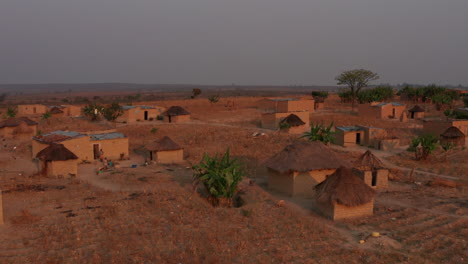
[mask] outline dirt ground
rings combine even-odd
[[[31,142],[1,138],[0,159],[0,187],[3,192],[4,225],[0,227],[0,263],[452,263],[466,263],[468,258],[467,246],[468,228],[468,197],[466,193],[468,150],[453,151],[445,160],[442,153],[428,162],[417,162],[404,147],[393,152],[375,153],[392,168],[390,188],[378,192],[373,216],[336,222],[326,219],[316,210],[312,199],[291,198],[271,191],[267,188],[264,161],[299,137],[259,128],[260,111],[256,108],[257,97],[232,97],[212,105],[205,99],[147,102],[164,106],[181,105],[192,113],[192,121],[182,124],[165,124],[159,121],[118,124],[116,129],[130,138],[131,160],[121,161],[115,170],[96,175],[97,163],[80,165],[78,178],[72,179],[53,179],[36,176],[37,166],[31,159]],[[191,166],[199,162],[204,153],[224,152],[227,148],[246,165],[247,177],[241,185],[241,196],[245,203],[239,208],[214,208],[193,189]],[[394,121],[364,120],[351,111],[350,106],[341,104],[336,96],[331,96],[324,110],[311,115],[311,121],[328,123],[332,121],[337,125],[370,125],[389,129],[407,140],[421,131],[419,121],[404,123]],[[143,145],[167,135],[184,148],[185,163],[177,165],[144,165]],[[40,131],[68,130],[85,131],[115,128],[113,124],[102,121],[93,123],[81,118],[62,118],[48,123],[38,118]],[[333,146],[341,158],[353,161],[366,150],[362,147],[348,148]],[[446,176],[458,184],[452,187],[434,184],[434,178]],[[226,107],[228,100],[236,103],[233,109]],[[371,232],[380,232],[380,238],[370,237]],[[255,132],[264,132],[264,136],[253,136]],[[157,127],[156,134],[150,131]]]

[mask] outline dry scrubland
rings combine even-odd
[[[467,175],[466,170],[467,150],[454,152],[452,159],[458,161],[452,163],[439,159],[428,162],[415,162],[408,153],[390,154],[384,159],[402,167],[419,169],[411,175],[406,171],[392,169],[392,179],[389,189],[377,194],[374,216],[338,222],[325,219],[310,208],[311,201],[286,198],[265,189],[263,161],[289,144],[298,137],[258,128],[260,113],[254,108],[258,97],[229,99],[237,102],[237,109],[229,110],[224,106],[227,98],[212,106],[204,99],[158,102],[154,103],[165,106],[180,105],[192,112],[192,122],[185,124],[170,124],[137,122],[134,126],[118,124],[117,130],[129,136],[134,163],[141,162],[141,148],[147,142],[167,135],[184,147],[187,164],[168,166],[154,165],[134,169],[124,168],[97,176],[88,173],[73,180],[59,180],[32,176],[37,169],[30,159],[30,143],[4,140],[0,154],[0,186],[2,190],[6,224],[0,228],[0,263],[143,263],[148,262],[177,263],[463,263],[467,261],[468,214],[466,188]],[[248,175],[241,187],[244,205],[238,208],[214,208],[192,189],[190,164],[198,163],[204,152],[211,153],[222,152],[229,147],[232,154],[246,162]],[[411,125],[393,121],[363,120],[351,113],[351,107],[341,105],[336,97],[331,97],[324,111],[311,115],[311,121],[334,121],[336,125],[351,125],[358,124],[389,128],[407,139],[421,131],[416,127],[410,130],[404,129]],[[44,132],[62,129],[82,131],[111,129],[115,124],[103,122],[90,123],[82,119],[65,118],[49,122],[41,121],[39,129]],[[426,170],[455,177],[459,185],[452,189],[434,184],[433,176],[420,172]],[[352,160],[364,150],[338,148],[339,156]],[[80,172],[85,173],[92,171],[95,165],[84,165]],[[382,233],[381,238],[367,238],[373,230]],[[266,136],[252,137],[254,131],[265,132]],[[279,199],[286,199],[285,204],[278,205]],[[16,153],[11,152],[11,146],[17,146]],[[366,244],[358,244],[361,239],[367,239]],[[150,132],[152,128],[159,128],[155,134]]]

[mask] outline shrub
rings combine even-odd
[[[282,122],[279,123],[279,128],[280,130],[289,129],[291,127],[288,123]]]
[[[326,91],[312,91],[311,95],[314,97],[317,97],[325,99],[329,96],[329,93]]]
[[[158,128],[153,128],[149,131],[153,134],[154,134],[160,129]]]
[[[417,160],[424,160],[428,158],[431,153],[435,150],[437,146],[438,138],[437,136],[431,134],[427,134],[417,137],[418,138],[413,138],[408,149],[408,151],[414,151]]]
[[[314,125],[313,123],[309,132],[305,132],[300,138],[306,138],[310,141],[320,141],[324,143],[325,144],[333,143],[335,140],[335,136],[333,136],[337,133],[331,130],[333,126],[333,122],[327,127],[323,126],[325,125],[319,124]]]
[[[162,120],[165,118],[161,115],[158,115],[156,119],[158,120]]]
[[[209,195],[209,200],[214,206],[223,205],[230,207],[233,203],[233,199],[237,193],[238,189],[238,185],[244,176],[244,170],[242,164],[236,159],[231,159],[229,150],[228,149],[222,157],[217,154],[213,157],[211,157],[205,153],[200,163],[192,167],[193,171],[194,186],[197,186],[201,181]]]

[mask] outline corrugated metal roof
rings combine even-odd
[[[268,100],[277,101],[296,101],[299,99],[293,98],[272,98],[274,99],[270,99]]]
[[[69,137],[72,137],[85,136],[85,135],[75,131],[64,131],[58,130],[60,131],[54,131],[47,134],[42,135],[44,136],[55,135],[61,135]]]
[[[155,108],[151,106],[137,105],[136,106],[130,105],[123,105],[122,108],[124,110],[128,110],[139,107],[142,109],[153,109]]]
[[[359,127],[355,126],[337,126],[336,129],[343,131],[363,131],[363,129]]]
[[[388,104],[392,104],[394,106],[403,106],[405,105],[398,102],[383,102],[385,103],[381,103],[375,106],[381,107],[384,106]]]
[[[112,139],[125,138],[127,137],[123,134],[119,132],[114,132],[110,133],[96,134],[90,135],[90,139],[93,141],[100,140],[107,140]]]

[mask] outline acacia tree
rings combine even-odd
[[[103,108],[102,113],[103,117],[107,120],[113,122],[119,117],[123,114],[123,110],[121,106],[117,103],[115,102]]]
[[[352,104],[353,110],[354,108],[357,96],[361,90],[363,88],[368,86],[369,82],[379,79],[379,75],[371,71],[363,69],[357,69],[353,70],[345,71],[334,79],[338,81],[337,85],[347,85],[349,89]]]
[[[92,103],[88,105],[87,104],[84,108],[83,106],[83,112],[86,117],[90,118],[91,121],[93,121],[97,120],[102,113],[104,108],[103,106],[97,103]]]

